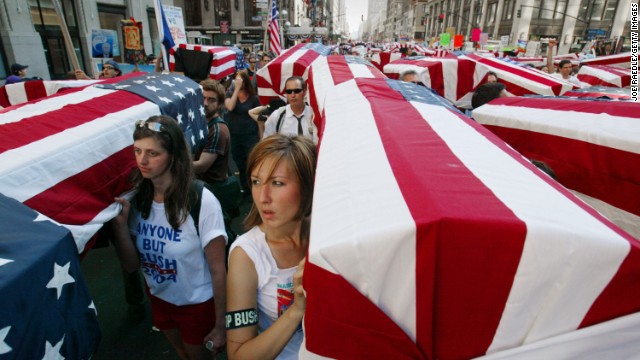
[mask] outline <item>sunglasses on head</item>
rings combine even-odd
[[[164,130],[163,125],[157,122],[148,122],[144,120],[137,120],[135,123],[135,127],[138,128],[142,128],[146,127],[151,130],[157,132],[161,132]]]
[[[293,93],[298,94],[302,92],[304,90],[301,88],[297,88],[293,89],[286,89],[285,92],[287,94],[291,94]]]
[[[103,66],[103,70],[114,70],[114,67],[110,66]]]

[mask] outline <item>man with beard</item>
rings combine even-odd
[[[198,178],[209,184],[214,184],[218,182],[224,182],[228,176],[228,170],[230,142],[230,133],[227,125],[222,119],[220,115],[220,111],[224,103],[225,95],[224,87],[216,81],[211,79],[206,79],[200,83],[203,89],[204,104],[206,117],[208,122],[208,137],[206,145],[197,155],[194,162],[194,170]]]

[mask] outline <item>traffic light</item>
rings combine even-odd
[[[517,18],[521,18],[521,9],[518,9],[517,12]]]
[[[441,13],[439,16],[438,20],[441,24],[443,22],[444,18],[444,13]]]

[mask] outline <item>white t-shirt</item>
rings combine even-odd
[[[285,111],[285,113],[281,124],[279,133],[285,135],[298,135],[298,121],[293,112],[290,105],[286,105],[284,109],[285,110],[279,109],[273,112],[265,122],[265,128],[263,134],[263,139],[278,132],[277,129],[277,123],[283,111]],[[317,128],[313,122],[312,112],[309,106],[305,105],[301,120],[303,135],[311,138],[317,145],[318,139]]]
[[[172,304],[176,305],[199,304],[214,297],[212,281],[204,251],[205,246],[213,239],[222,235],[227,240],[221,208],[219,202],[208,189],[204,188],[202,195],[199,223],[200,237],[198,237],[195,227],[193,218],[189,214],[186,222],[182,224],[179,229],[174,230],[168,222],[165,211],[164,203],[152,203],[149,219],[144,220],[139,212],[132,208],[129,224],[129,229],[132,235],[136,237],[136,245],[139,252],[142,272],[152,295]]]
[[[585,86],[585,84],[580,81],[576,76],[571,76],[567,79],[564,79],[561,73],[554,73],[550,75],[557,79],[566,81],[581,88]]]
[[[231,247],[230,253],[237,247],[242,248],[255,265],[258,277],[257,300],[259,316],[258,328],[260,332],[264,331],[290,306],[294,299],[293,290],[293,275],[297,268],[296,266],[286,269],[279,269],[267,243],[265,236],[258,225],[235,240]],[[297,359],[299,350],[303,339],[302,326],[297,331],[276,359]]]

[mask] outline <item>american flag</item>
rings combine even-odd
[[[324,126],[317,167],[309,249],[304,277],[307,305],[304,321],[305,341],[300,358],[314,358],[465,359],[491,354],[495,356],[537,345],[564,345],[552,355],[537,358],[578,358],[597,353],[620,359],[640,352],[640,244],[538,169],[479,124],[444,107],[430,103],[426,89],[419,100],[393,88],[389,80],[374,78],[355,78],[326,90]]]
[[[332,48],[316,43],[302,43],[286,50],[279,56],[274,59],[266,66],[259,69],[256,73],[257,77],[258,93],[261,103],[266,104],[272,99],[283,94],[286,79],[292,76],[302,76],[306,78],[309,66],[321,56],[327,57],[330,53]]]
[[[580,65],[606,65],[618,67],[628,69],[631,67],[631,52],[626,52],[624,53],[614,54],[612,55],[600,56],[593,58],[584,59],[580,61]]]
[[[270,46],[270,51],[277,56],[282,52],[280,41],[280,31],[278,21],[278,15],[279,13],[277,7],[276,0],[271,0],[271,8],[269,24],[268,28],[269,32]]]
[[[0,88],[0,109],[6,107],[23,103],[31,100],[35,100],[44,97],[55,94],[62,89],[68,88],[85,87],[91,84],[102,81],[100,80],[82,80],[54,81],[34,80],[5,85]]]
[[[622,219],[620,225],[640,239],[640,175],[637,170],[640,166],[640,104],[621,101],[598,101],[552,98],[501,98],[473,110],[473,117],[527,158],[544,162],[555,172],[558,181],[569,189],[599,200],[606,205],[601,212],[617,212],[613,220]],[[632,224],[631,228],[625,227],[626,223]]]
[[[517,64],[512,64],[493,57],[485,57],[475,54],[467,54],[452,58],[425,58],[413,60],[400,59],[387,64],[384,68],[384,73],[391,78],[397,78],[403,72],[410,69],[417,70],[420,81],[437,92],[458,107],[471,108],[471,97],[476,87],[486,82],[487,73],[492,70],[498,75],[500,82],[505,84],[507,90],[515,95],[535,94],[548,95],[560,95],[574,88],[572,84],[554,78],[541,72],[523,67]]]
[[[573,90],[564,93],[562,97],[583,98],[587,98],[593,100],[601,99],[608,100],[631,100],[631,89],[628,87],[624,88],[612,87],[597,85]]]
[[[212,55],[211,62],[208,73],[211,79],[220,80],[234,73],[236,69],[236,62],[237,52],[228,47],[220,46],[209,46],[189,44],[179,44],[170,49],[169,65],[170,71],[185,71],[189,66],[193,66],[196,64],[191,64],[188,53],[192,51],[199,52],[208,53]],[[180,51],[184,51],[187,55],[180,58],[181,64],[176,58],[176,54]]]
[[[0,291],[3,295],[0,299],[0,359],[90,359],[97,349],[101,338],[96,308],[90,296],[80,267],[76,244],[68,230],[44,220],[39,214],[15,200],[0,194]]]
[[[112,199],[131,187],[128,178],[135,163],[131,150],[134,121],[163,113],[180,120],[189,143],[196,147],[205,140],[207,131],[201,89],[195,82],[183,76],[151,74],[142,76],[110,79],[116,84],[103,84],[73,90],[0,110],[0,193],[19,201],[70,230],[74,236],[79,252],[84,251],[88,242],[104,223],[114,217],[118,210]],[[132,88],[146,87],[147,98],[117,89]]]
[[[607,65],[583,65],[578,72],[577,76],[580,81],[593,85],[599,85],[611,87],[618,87],[618,88],[630,86],[631,82],[631,70]]]

